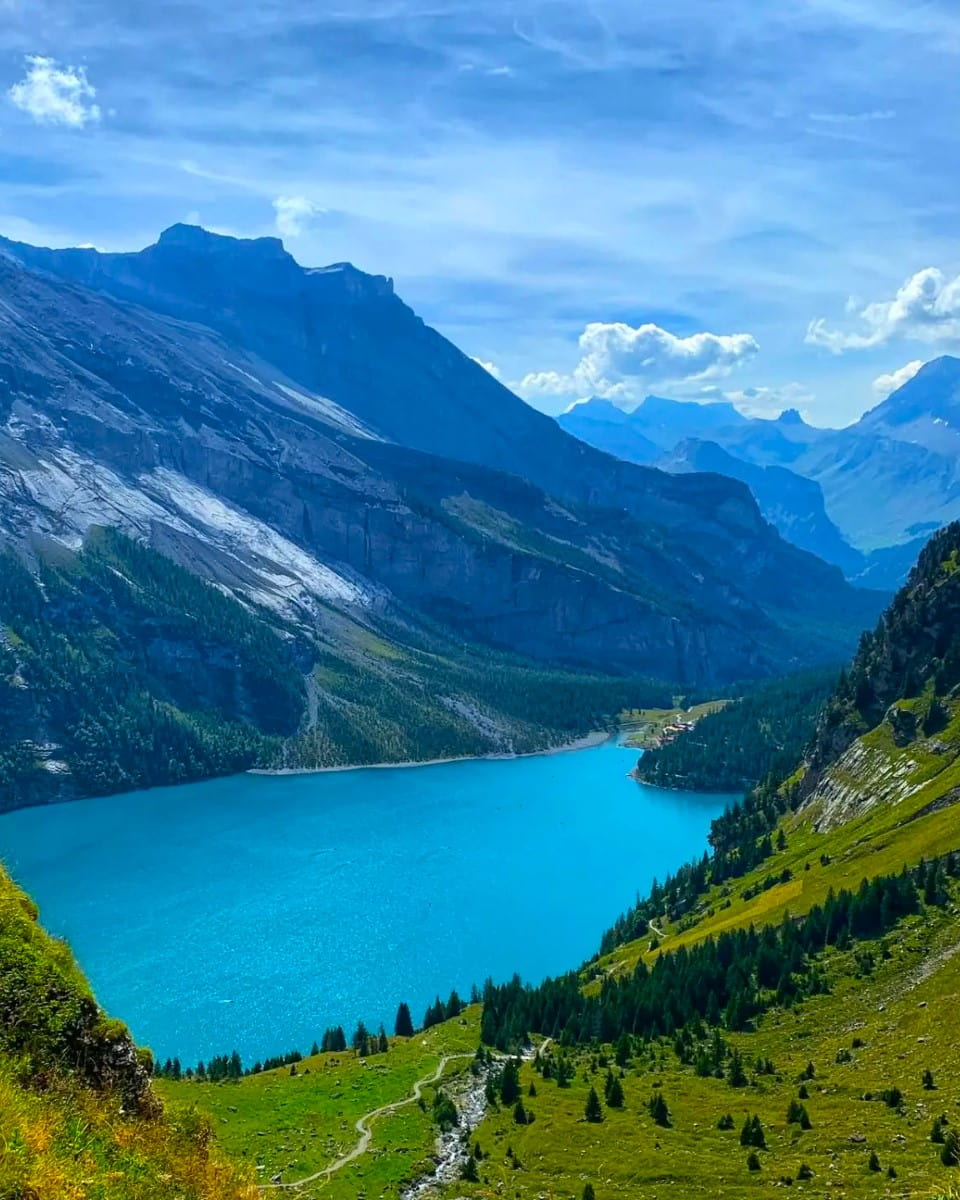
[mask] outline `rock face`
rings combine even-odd
[[[619,461],[584,445],[527,406],[418,318],[396,297],[391,282],[342,264],[319,270],[302,269],[275,238],[244,242],[177,225],[141,254],[102,255],[92,250],[49,251],[5,242],[0,253],[0,539],[29,550],[40,538],[77,545],[91,525],[113,525],[147,542],[203,577],[313,626],[339,611],[371,624],[382,617],[444,626],[472,640],[555,662],[693,683],[757,676],[843,654],[879,608],[875,596],[848,588],[837,571],[785,544],[761,517],[745,486],[713,475],[670,476]]]
[[[874,631],[864,634],[853,662],[822,712],[806,761],[800,791],[806,805],[812,809],[818,828],[826,828],[857,817],[873,807],[897,804],[947,774],[960,753],[956,720],[960,713],[960,522],[941,530],[926,546],[906,585],[899,591]],[[946,802],[955,802],[955,788]]]

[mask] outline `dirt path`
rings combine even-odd
[[[355,1129],[359,1136],[358,1144],[348,1153],[314,1174],[296,1181],[262,1184],[260,1190],[294,1190],[335,1174],[346,1166],[355,1161],[367,1152],[373,1135],[371,1123],[379,1118],[393,1113],[420,1100],[425,1087],[440,1081],[448,1063],[460,1059],[472,1059],[475,1055],[468,1053],[444,1055],[434,1073],[417,1081],[410,1095],[404,1099],[380,1107],[360,1117],[355,1124]]]

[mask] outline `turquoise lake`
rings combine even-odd
[[[602,933],[650,882],[704,851],[710,823],[731,798],[646,789],[627,777],[638,753],[611,743],[592,749],[540,757],[278,777],[253,775],[18,812],[0,817],[0,856],[37,901],[47,929],[68,939],[105,1009],[127,1021],[139,1042],[188,1063],[237,1048],[246,1061],[296,1048],[306,1051],[327,1025],[392,1024],[398,1002],[406,999],[418,1020],[433,995],[518,973],[531,982],[578,965],[596,951]]]

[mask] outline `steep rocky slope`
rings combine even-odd
[[[372,629],[381,620],[442,626],[456,636],[551,662],[697,683],[760,675],[837,655],[877,610],[876,598],[847,588],[838,572],[783,543],[763,521],[744,486],[712,476],[672,477],[615,460],[583,445],[526,406],[415,316],[394,294],[391,283],[344,266],[305,271],[272,238],[243,243],[178,225],[140,254],[48,251],[7,243],[0,261],[0,526],[7,541],[26,547],[39,535],[77,546],[91,525],[116,525],[205,577],[310,628],[346,617]]]
[[[938,783],[939,790],[929,801],[946,808],[960,797],[953,780],[960,755],[960,732],[957,722],[960,706],[960,524],[954,523],[937,534],[923,550],[916,567],[873,633],[865,633],[852,665],[824,710],[805,767],[800,789],[806,804],[824,828],[858,817],[877,806],[895,804]]]

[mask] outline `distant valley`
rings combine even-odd
[[[629,414],[607,400],[596,399],[575,405],[558,419],[563,428],[591,444],[632,462],[654,465],[673,473],[712,472],[746,483],[765,516],[787,540],[840,567],[848,579],[867,587],[893,589],[903,582],[927,539],[935,530],[960,516],[960,359],[945,356],[926,364],[915,376],[849,428],[834,430],[809,426],[794,409],[773,420],[746,417],[729,403],[686,403],[650,396]]]

